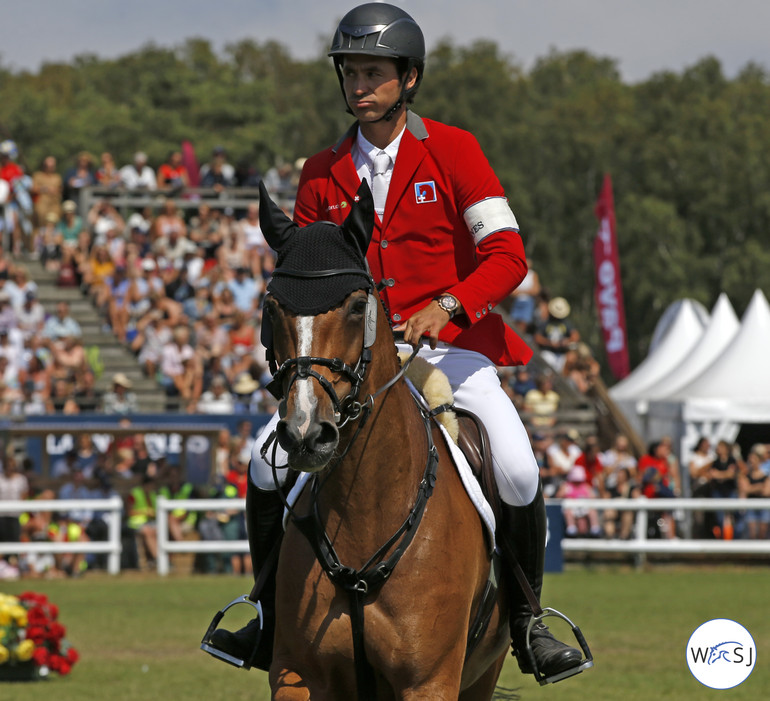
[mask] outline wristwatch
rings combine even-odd
[[[458,300],[453,296],[449,294],[443,294],[434,298],[440,307],[449,314],[449,318],[452,319],[457,312],[459,305]]]

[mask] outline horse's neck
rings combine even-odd
[[[348,452],[335,468],[323,491],[327,494],[323,500],[328,510],[336,512],[338,518],[360,523],[362,517],[400,524],[414,501],[427,459],[427,440],[423,419],[406,383],[401,379],[376,399],[371,414],[361,429],[355,424],[347,426],[339,448]],[[375,356],[365,388],[371,394],[388,382],[398,370],[398,366]]]

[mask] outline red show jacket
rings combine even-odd
[[[439,333],[440,340],[465,349],[481,352],[498,366],[525,364],[533,354],[529,346],[492,309],[522,281],[528,270],[519,231],[508,228],[486,236],[476,245],[462,215],[469,207],[488,198],[504,197],[504,191],[475,138],[468,132],[409,113],[391,179],[383,221],[376,217],[375,228],[367,256],[375,282],[384,285],[380,294],[394,322],[400,323],[428,304],[436,296],[447,292],[459,299],[465,313],[457,316]],[[358,130],[355,123],[338,144],[306,160],[300,179],[294,217],[302,227],[321,219],[341,224],[361,182],[350,153]]]

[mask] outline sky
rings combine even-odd
[[[481,38],[495,41],[502,51],[525,69],[552,50],[584,49],[597,56],[615,59],[624,81],[639,82],[664,69],[679,72],[708,55],[717,56],[729,78],[751,61],[770,69],[770,1],[762,0],[390,0],[410,13],[423,28],[429,52],[438,40],[448,38],[461,47]],[[165,47],[176,47],[192,36],[209,39],[218,52],[227,44],[248,38],[258,41],[278,40],[298,59],[318,57],[326,46],[339,19],[358,3],[353,0],[104,0],[23,0],[3,3],[2,20],[5,31],[0,46],[0,65],[10,69],[37,71],[44,62],[69,62],[74,56],[90,52],[102,58],[113,58],[136,50],[150,42]]]

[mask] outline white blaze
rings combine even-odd
[[[305,420],[302,425],[298,427],[299,433],[304,436],[309,426],[312,417],[315,413],[317,402],[313,390],[311,378],[297,379],[296,398],[297,410],[303,415]],[[298,356],[311,356],[314,317],[307,316],[297,318]]]

